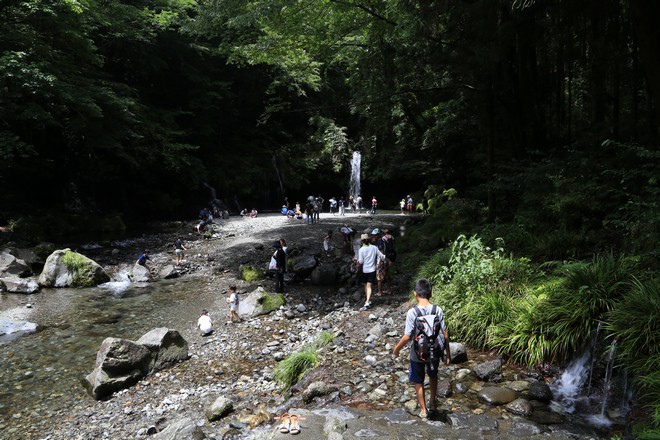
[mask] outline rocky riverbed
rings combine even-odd
[[[139,249],[146,247],[152,251],[154,266],[161,267],[173,263],[172,244],[176,236],[182,236],[188,249],[184,265],[179,270],[182,280],[194,279],[197,291],[180,309],[183,317],[172,318],[172,326],[188,340],[190,359],[150,376],[103,402],[84,397],[49,410],[40,417],[22,417],[21,408],[11,408],[9,417],[0,422],[0,438],[6,439],[259,438],[287,438],[289,434],[278,433],[276,416],[286,412],[302,415],[300,438],[442,438],[453,439],[490,438],[598,438],[602,435],[573,418],[550,411],[548,391],[539,373],[502,366],[493,354],[468,351],[466,360],[441,369],[439,408],[428,420],[419,420],[413,388],[407,382],[407,350],[397,359],[390,352],[401,335],[412,282],[409,274],[399,273],[387,288],[389,295],[375,298],[373,309],[360,311],[364,298],[360,285],[315,286],[307,279],[286,284],[286,304],[275,312],[226,326],[226,291],[230,284],[237,284],[242,296],[260,286],[271,290],[274,282],[268,278],[250,283],[240,280],[240,266],[248,264],[265,268],[272,252],[271,243],[284,237],[292,253],[313,253],[322,263],[341,264],[350,256],[339,250],[330,257],[321,254],[326,229],[335,230],[337,247],[341,247],[338,229],[345,222],[360,232],[378,227],[396,230],[407,217],[393,214],[324,216],[315,226],[273,215],[247,219],[218,220],[206,236],[194,234],[190,224],[172,224],[161,233],[119,243],[86,246],[83,252],[115,274],[129,269]],[[273,377],[278,361],[308,345],[323,330],[336,336],[321,352],[321,364],[288,392]],[[193,329],[196,318],[188,309],[209,308],[216,329],[211,336],[201,337]],[[231,402],[231,413],[211,422],[206,412],[220,396]],[[93,369],[94,359],[89,359],[89,370],[78,372],[82,377]]]

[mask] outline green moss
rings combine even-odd
[[[263,299],[262,305],[267,313],[268,312],[275,310],[286,303],[284,295],[280,293],[275,294],[266,294]]]
[[[243,265],[240,269],[242,279],[248,282],[253,282],[263,278],[263,272],[256,268],[252,266],[247,265]]]
[[[67,249],[62,257],[62,262],[72,274],[71,287],[92,287],[96,285],[94,277],[94,272],[90,263],[89,259],[80,254],[71,251]]]

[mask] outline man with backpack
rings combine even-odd
[[[449,344],[449,339],[442,309],[429,301],[432,295],[431,284],[427,279],[421,278],[415,284],[414,294],[418,305],[408,310],[406,318],[405,332],[393,350],[393,354],[397,358],[402,348],[411,340],[410,365],[409,381],[414,384],[416,394],[420,409],[419,417],[425,419],[428,415],[428,411],[436,411],[436,397],[438,380],[437,376],[440,359],[443,358],[445,365],[449,365],[451,361],[451,356]],[[426,404],[424,386],[425,370],[429,377],[430,391],[430,398],[429,405]]]

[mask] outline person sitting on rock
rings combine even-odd
[[[256,218],[258,214],[258,211],[254,208],[250,211],[249,216],[251,218]]]
[[[205,336],[211,334],[213,330],[212,327],[212,323],[207,310],[203,309],[198,320],[197,327],[201,333],[202,336]]]

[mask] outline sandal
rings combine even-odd
[[[290,432],[291,422],[291,417],[286,413],[279,417],[282,421],[282,422],[279,428],[280,433],[288,433]]]
[[[291,415],[290,417],[291,425],[290,430],[289,432],[293,435],[299,434],[300,432],[300,422],[299,424],[300,417],[296,415]]]

